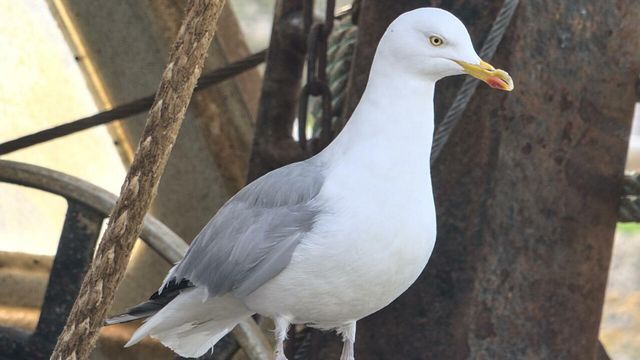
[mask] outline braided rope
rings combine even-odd
[[[479,83],[476,78],[467,77],[462,86],[457,93],[456,98],[438,127],[434,136],[432,148],[431,163],[433,164],[438,157],[447,141],[452,131],[456,126],[470,101]],[[493,57],[511,21],[520,0],[505,0],[501,9],[489,32],[480,52],[480,57],[489,60]]]
[[[98,338],[100,328],[113,301],[116,289],[123,277],[135,241],[142,229],[142,221],[157,191],[157,187],[183,120],[190,99],[203,66],[206,55],[215,30],[215,26],[226,0],[196,0],[188,3],[183,21],[175,41],[170,51],[168,64],[164,71],[137,150],[121,189],[121,193],[110,215],[109,223],[96,252],[95,257],[83,280],[81,288],[51,357],[54,360],[87,360]]]
[[[334,128],[344,106],[346,95],[347,84],[357,37],[357,27],[352,24],[350,18],[343,17],[338,19],[328,40],[327,59],[327,77],[329,88],[332,94],[332,128]],[[321,102],[316,99],[311,99],[311,113],[314,119],[313,126],[313,132],[314,136],[320,136],[321,126],[319,119],[321,118],[322,110]]]

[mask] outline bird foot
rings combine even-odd
[[[274,360],[288,360],[284,353],[276,351],[274,355]]]
[[[347,347],[343,347],[342,354],[341,352],[340,360],[355,360],[355,358],[352,346],[345,346]]]

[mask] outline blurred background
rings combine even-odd
[[[179,22],[179,16],[143,1],[123,11],[126,2],[118,1],[104,5],[104,11],[123,13],[118,24],[104,24],[100,18],[78,19],[92,14],[78,1],[0,0],[0,143],[75,119],[154,92],[172,30]],[[206,133],[201,143],[182,141],[172,156],[182,158],[191,157],[193,161],[169,167],[167,178],[186,178],[206,167],[211,169],[196,181],[212,184],[215,190],[200,191],[176,181],[162,184],[153,214],[188,241],[219,205],[243,183],[246,167],[232,164],[247,157],[264,66],[201,95],[187,119],[192,123],[182,130],[186,134]],[[15,327],[30,331],[35,328],[67,207],[64,199],[46,192],[0,182],[0,326]],[[138,125],[103,125],[2,156],[3,160],[12,160],[41,166],[77,177],[117,194],[122,183],[140,125],[139,119],[129,121]],[[599,337],[612,360],[632,360],[640,357],[640,224],[626,224],[617,226]],[[231,0],[207,66],[211,69],[268,47],[276,0],[247,1]],[[116,301],[114,311],[134,304],[157,286],[168,266],[142,244],[137,244],[130,269]],[[117,333],[105,328],[104,340],[94,355],[96,359],[172,358],[170,353],[153,343],[124,352],[117,346],[130,332]],[[636,108],[626,167],[627,171],[640,170],[640,107]],[[204,208],[192,209],[188,200],[175,200],[195,198],[207,200]],[[94,34],[83,32],[89,21],[101,30]],[[116,62],[129,61],[129,72],[117,69]],[[212,150],[225,153],[224,159],[210,154],[210,146],[223,146]],[[233,144],[219,144],[220,137],[240,139]],[[138,26],[134,21],[140,17],[150,22]],[[212,114],[218,119],[208,124],[204,120]],[[345,0],[338,2],[338,8],[351,3]],[[207,97],[218,99],[203,106]],[[100,42],[109,35],[113,40]],[[151,16],[143,12],[158,11]],[[174,202],[170,209],[163,205]],[[164,22],[163,16],[174,20]]]

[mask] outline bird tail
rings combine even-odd
[[[184,279],[180,281],[170,280],[172,281],[165,281],[161,289],[156,292],[146,301],[126,310],[124,313],[114,316],[105,320],[105,325],[111,325],[129,322],[140,319],[145,319],[152,316],[158,312],[178,296],[180,292],[186,289],[192,288],[194,286],[188,280]]]
[[[131,308],[127,309],[125,313],[119,314],[109,318],[105,320],[105,325],[111,325],[125,323],[141,319],[145,319],[152,316],[161,310],[170,300],[166,302],[162,301],[148,300]]]
[[[186,357],[200,357],[209,350],[225,335],[235,327],[238,323],[252,314],[242,302],[230,295],[208,298],[205,289],[195,287],[180,292],[177,296],[149,318],[133,335],[125,347],[133,346],[147,336],[154,337],[181,356]]]

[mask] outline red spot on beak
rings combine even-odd
[[[503,90],[508,88],[508,84],[503,80],[498,77],[494,76],[490,76],[492,77],[487,78],[485,82],[492,88],[496,89],[500,89]]]

